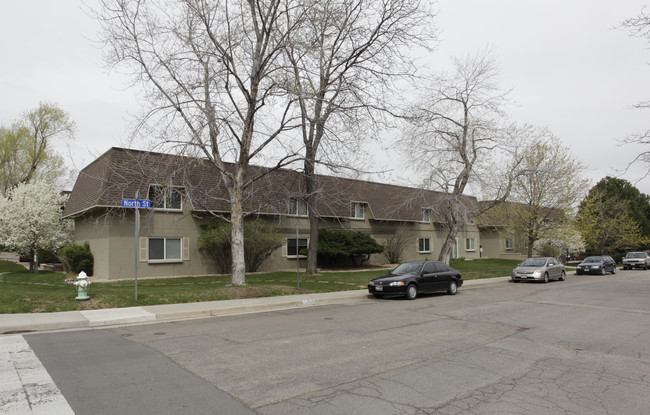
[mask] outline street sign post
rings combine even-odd
[[[142,208],[151,208],[151,200],[141,199],[143,200],[138,199],[139,194],[136,190],[135,199],[122,199],[122,207],[135,208],[135,233],[134,256],[135,260],[134,269],[135,293],[135,301],[139,300],[138,299],[138,257],[139,247],[138,243],[139,235],[140,220],[139,209]]]

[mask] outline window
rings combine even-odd
[[[305,200],[301,198],[291,198],[289,201],[289,215],[302,216],[308,216],[307,204]]]
[[[287,238],[287,257],[294,258],[305,258],[306,256],[300,253],[303,250],[308,248],[308,238]]]
[[[431,252],[430,247],[430,238],[419,238],[418,241],[418,252],[422,253],[427,252]]]
[[[422,222],[431,222],[431,209],[427,208],[423,208],[422,211]]]
[[[431,274],[435,272],[436,272],[435,269],[434,263],[430,262],[426,262],[423,268],[422,273],[425,274]]]
[[[149,193],[148,197],[151,201],[152,207],[157,209],[176,210],[182,210],[182,188],[168,186],[152,185],[149,189]]]
[[[151,261],[182,261],[182,245],[181,238],[149,238],[148,243],[148,259]]]
[[[353,202],[351,205],[351,211],[350,216],[351,218],[360,219],[364,219],[364,204],[362,203]]]
[[[512,250],[513,248],[513,242],[512,238],[506,238],[505,242],[506,250]]]
[[[465,241],[466,241],[466,245],[465,247],[466,251],[474,251],[475,249],[475,239],[473,238],[466,238]]]

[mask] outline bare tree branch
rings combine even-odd
[[[413,60],[404,53],[405,49],[418,46],[425,47],[435,36],[435,31],[431,30],[432,14],[422,3],[416,0],[370,2],[363,0],[308,0],[305,4],[307,11],[305,18],[306,31],[295,32],[285,55],[292,74],[285,87],[297,99],[304,150],[304,170],[306,181],[306,196],[310,225],[309,251],[307,273],[316,273],[317,268],[319,204],[321,195],[316,178],[316,166],[346,165],[342,158],[358,155],[359,136],[350,133],[355,126],[368,124],[390,112],[388,103],[395,92],[393,82],[413,74]],[[369,136],[367,129],[361,136]]]
[[[230,219],[232,223],[233,264],[232,285],[245,284],[245,267],[243,243],[243,203],[246,189],[258,179],[249,175],[249,166],[264,154],[267,158],[275,151],[272,147],[282,134],[296,126],[289,110],[292,104],[280,86],[283,69],[280,57],[291,35],[303,22],[299,2],[276,0],[169,0],[156,2],[116,0],[101,0],[101,9],[95,13],[102,26],[102,38],[107,47],[107,63],[130,69],[133,79],[145,88],[151,108],[143,120],[154,128],[164,126],[165,130],[159,132],[158,148],[180,154],[203,157],[218,169],[221,182],[229,195]],[[300,158],[294,153],[280,155],[270,168],[278,168]]]
[[[487,178],[487,173],[494,164],[491,160],[505,158],[517,152],[513,150],[512,127],[506,121],[505,107],[508,103],[508,93],[498,87],[499,71],[488,50],[475,55],[453,60],[454,72],[433,75],[408,116],[411,126],[400,143],[406,158],[423,175],[424,187],[444,192],[446,196],[441,198],[439,203],[431,208],[442,218],[448,229],[448,233],[439,255],[439,260],[448,263],[456,235],[465,225],[476,209],[463,194],[468,186],[482,176]],[[512,182],[511,178],[494,198],[499,201],[507,197]],[[493,172],[490,177],[497,177]]]

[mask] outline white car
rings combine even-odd
[[[628,252],[626,256],[622,260],[624,270],[636,268],[641,268],[647,271],[650,267],[650,255],[646,252]]]

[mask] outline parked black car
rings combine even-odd
[[[576,274],[580,275],[584,273],[605,275],[607,272],[616,273],[616,263],[611,256],[591,256],[586,258],[578,265],[576,270]]]
[[[380,298],[386,295],[404,295],[407,299],[412,300],[416,298],[418,294],[444,291],[451,295],[455,295],[458,289],[463,283],[461,273],[457,270],[441,262],[435,261],[419,261],[402,263],[386,275],[371,280],[368,286],[369,293],[373,294],[376,298]]]

